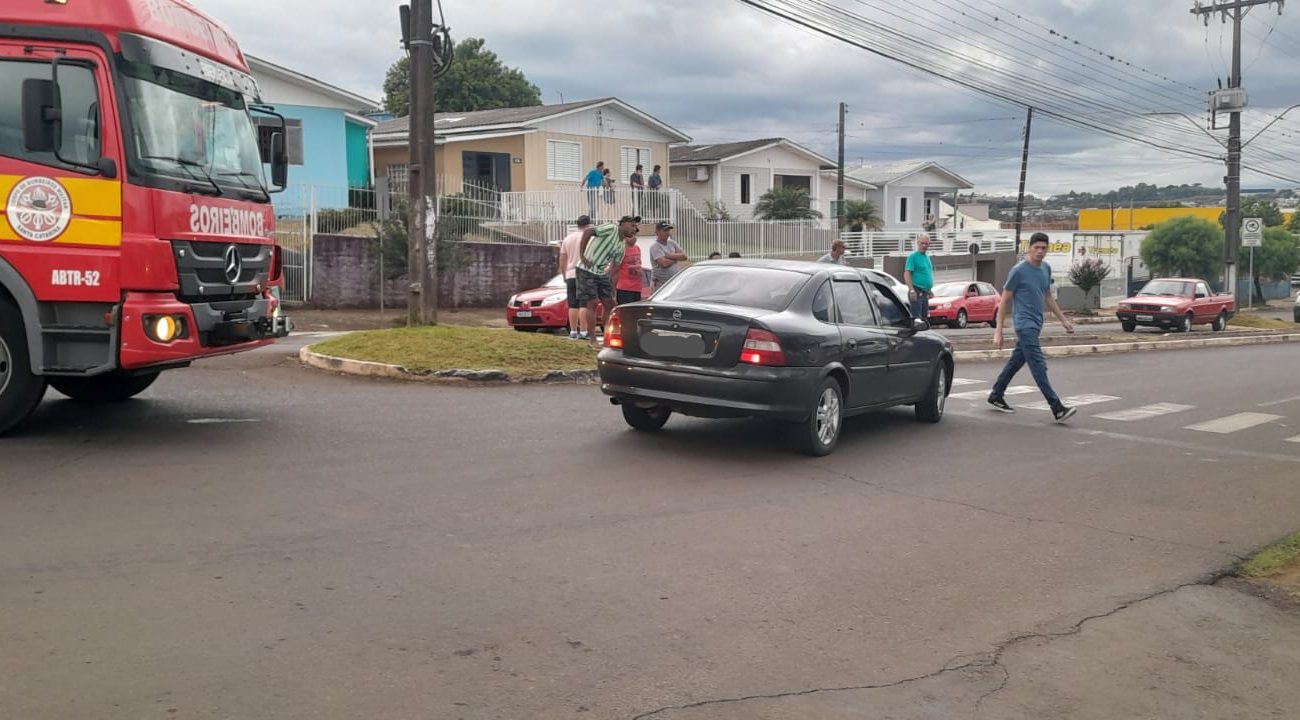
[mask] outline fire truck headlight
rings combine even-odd
[[[169,315],[161,315],[157,316],[149,316],[144,319],[146,334],[153,340],[165,343],[173,341],[182,335],[184,327],[183,321],[179,316]]]

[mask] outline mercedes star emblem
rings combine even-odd
[[[224,272],[226,280],[232,285],[238,282],[243,270],[243,261],[239,249],[236,245],[229,245],[224,254]]]

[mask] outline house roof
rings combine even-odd
[[[866,165],[846,170],[846,174],[877,186],[883,186],[895,183],[900,180],[926,170],[932,170],[951,179],[953,186],[962,189],[974,188],[973,184],[951,171],[934,162],[911,162],[905,163],[882,165]]]
[[[674,146],[670,148],[670,162],[674,164],[716,164],[774,146],[782,146],[797,153],[804,155],[818,164],[819,169],[834,168],[835,162],[784,138],[776,137],[737,142],[700,145]]]
[[[609,97],[591,100],[549,105],[492,109],[479,111],[435,113],[435,130],[437,134],[446,136],[489,131],[511,131],[524,132],[534,130],[537,123],[574,113],[606,106],[615,106],[671,137],[670,142],[688,142],[690,138],[674,128],[616,98]],[[381,122],[374,131],[376,142],[405,143],[409,135],[409,115]]]
[[[359,113],[369,112],[382,106],[380,102],[327,83],[299,72],[252,55],[245,55],[250,71],[255,74],[272,76],[286,82],[301,86],[328,96]]]

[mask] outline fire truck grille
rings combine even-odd
[[[273,248],[268,245],[173,241],[172,245],[179,283],[178,298],[185,302],[207,302],[258,298],[268,282]]]

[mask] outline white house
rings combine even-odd
[[[671,167],[669,186],[681,192],[702,214],[709,203],[721,203],[733,220],[752,221],[754,206],[762,195],[772,188],[799,187],[809,192],[813,208],[820,211],[828,224],[834,216],[832,204],[836,197],[835,162],[781,137],[705,145],[685,145],[670,147]],[[868,182],[845,175],[845,200],[863,200],[876,188]]]
[[[933,217],[937,225],[944,228],[951,225],[952,206],[949,202],[944,209],[940,207],[940,201],[951,200],[958,191],[974,188],[971,182],[933,162],[914,162],[894,165],[865,165],[847,170],[845,174],[875,187],[868,196],[879,209],[885,222],[884,231],[920,230],[928,218]]]

